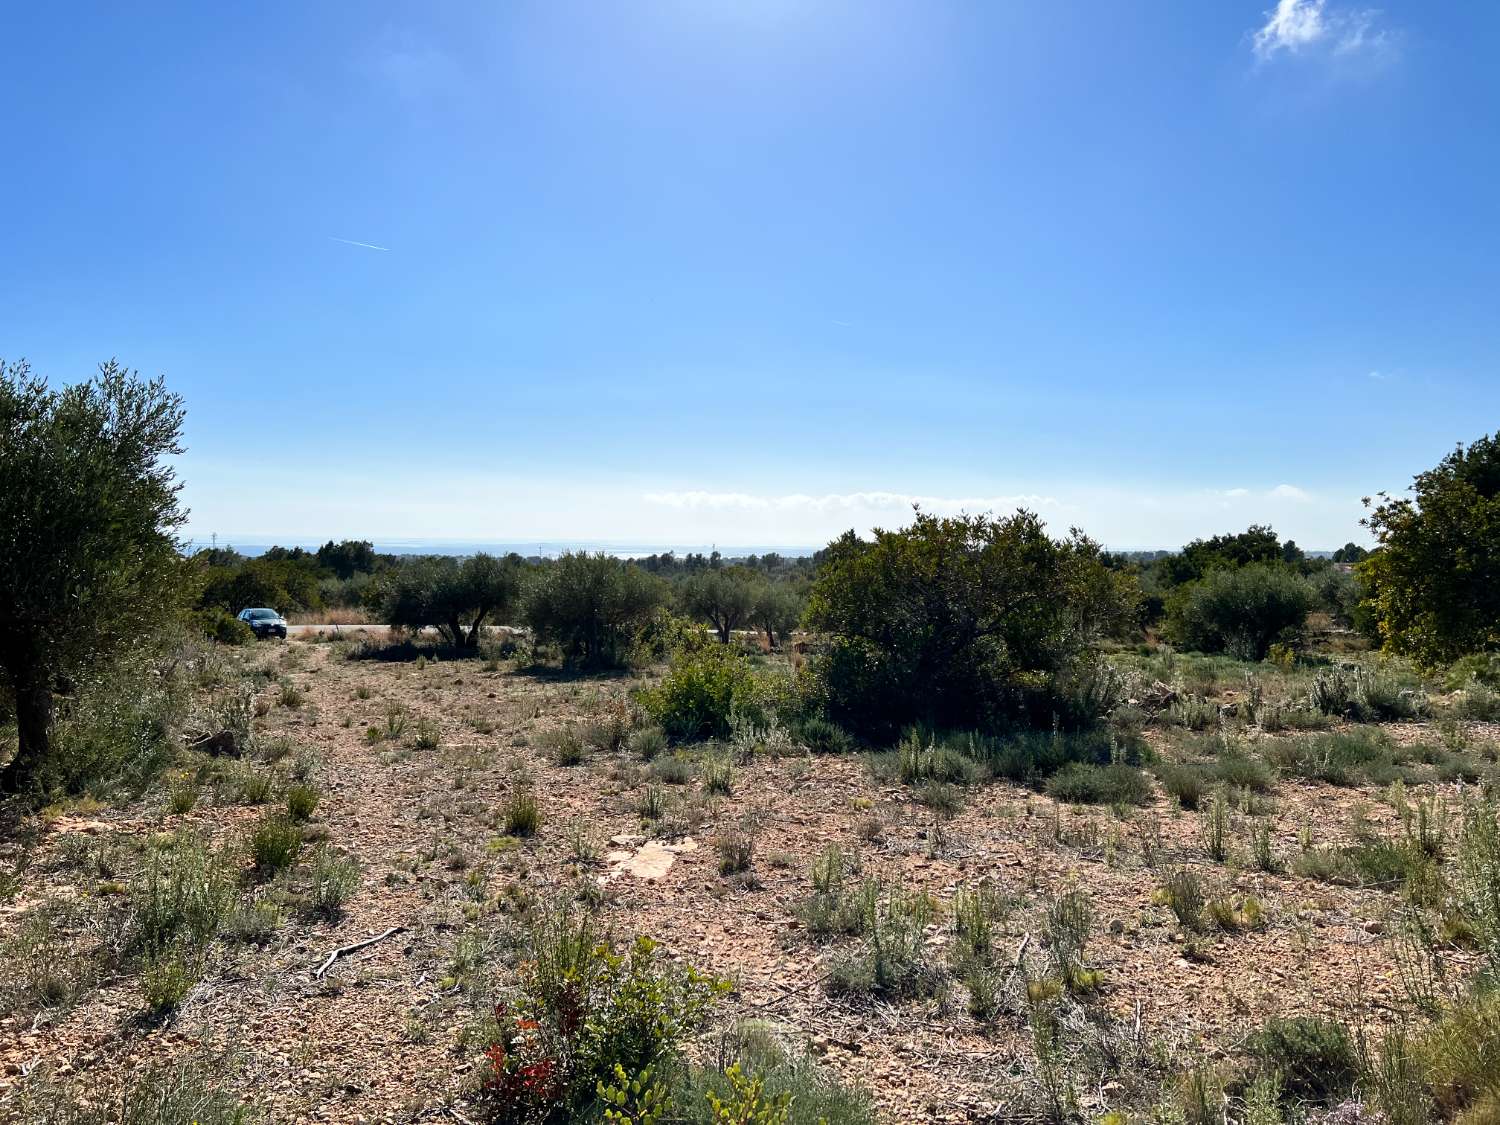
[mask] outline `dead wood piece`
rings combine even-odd
[[[313,979],[321,979],[337,960],[347,955],[380,942],[404,930],[405,926],[393,926],[380,934],[353,944],[333,950],[322,963],[313,973]]]

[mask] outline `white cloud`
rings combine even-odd
[[[954,498],[870,491],[839,494],[766,496],[741,493],[690,490],[684,491],[646,493],[643,498],[649,504],[687,510],[736,510],[821,513],[851,511],[908,511],[915,505],[928,512],[939,513],[1006,511],[1020,507],[1033,509],[1057,506],[1057,500],[1051,496],[1027,495]]]
[[[1339,56],[1386,54],[1393,47],[1394,40],[1391,32],[1376,25],[1380,14],[1376,9],[1329,8],[1326,0],[1278,0],[1276,7],[1265,14],[1266,21],[1253,35],[1253,49],[1258,58],[1266,61],[1281,53],[1294,54],[1326,52]]]
[[[1311,500],[1311,495],[1306,491],[1296,486],[1289,484],[1280,484],[1268,492],[1269,498],[1280,499],[1288,499],[1303,502]]]

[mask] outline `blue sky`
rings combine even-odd
[[[188,451],[180,462],[195,535],[257,541],[339,536],[817,544],[843,528],[900,524],[913,498],[935,511],[1033,506],[1059,531],[1074,523],[1113,545],[1166,545],[1264,520],[1314,548],[1359,538],[1360,496],[1390,488],[1498,423],[1500,5],[1234,0],[1143,3],[566,3],[400,5],[350,4],[8,5],[0,19],[9,94],[0,104],[7,167],[0,184],[0,354],[69,381],[109,356],[167,380],[189,401]]]

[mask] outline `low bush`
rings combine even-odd
[[[235,900],[234,873],[226,857],[210,853],[198,837],[181,834],[150,854],[143,869],[130,888],[131,910],[128,941],[132,949],[144,956],[154,956],[184,938],[200,946],[212,939]]]
[[[1292,570],[1276,564],[1252,564],[1243,567],[1211,571],[1205,578],[1184,588],[1168,605],[1167,628],[1175,643],[1202,652],[1225,653],[1246,661],[1264,660],[1272,644],[1297,636],[1315,602],[1309,584]]]
[[[245,1125],[259,1118],[233,1094],[220,1086],[216,1077],[223,1067],[189,1059],[166,1063],[152,1063],[104,1084],[91,1075],[72,1084],[62,1083],[45,1068],[32,1075],[21,1085],[15,1105],[18,1120],[38,1125]]]
[[[300,783],[289,787],[286,793],[286,807],[288,817],[295,822],[304,822],[310,819],[317,807],[321,798],[321,790],[315,785]]]
[[[529,782],[517,778],[512,784],[504,812],[506,831],[509,835],[519,837],[529,837],[535,834],[540,824],[540,812],[534,790]]]
[[[329,921],[336,921],[342,916],[345,905],[359,887],[360,871],[358,862],[351,857],[341,855],[325,844],[316,849],[309,867],[309,886],[306,903],[306,911],[309,915]]]
[[[284,814],[271,814],[264,817],[251,831],[249,839],[249,851],[257,874],[264,879],[290,867],[295,861],[303,845],[303,829]]]
[[[1112,763],[1106,766],[1078,763],[1071,763],[1055,773],[1046,783],[1046,792],[1054,799],[1070,803],[1124,805],[1142,805],[1148,803],[1152,795],[1152,788],[1149,780],[1141,770],[1123,763]]]
[[[1389,737],[1379,730],[1357,728],[1347,731],[1314,734],[1302,737],[1267,740],[1263,743],[1265,758],[1287,774],[1341,786],[1356,785],[1362,781],[1381,782],[1392,780],[1391,772],[1395,764],[1395,748]]]
[[[891,1001],[936,995],[943,986],[943,972],[930,960],[924,932],[934,918],[935,906],[927,894],[896,889],[883,893],[878,883],[868,880],[860,890],[859,905],[863,914],[861,950],[834,965],[826,981],[827,990],[833,996],[874,995]]]
[[[1360,1074],[1360,1063],[1354,1040],[1343,1024],[1330,1020],[1307,1016],[1287,1018],[1272,1018],[1250,1037],[1246,1045],[1249,1054],[1264,1072],[1280,1074],[1283,1099],[1332,1106],[1347,1096]]]
[[[532,926],[515,991],[493,1008],[495,1032],[486,1054],[482,1100],[495,1121],[571,1121],[596,1119],[602,1090],[619,1082],[622,1070],[628,1082],[649,1069],[663,1072],[679,1062],[680,1048],[729,985],[657,957],[655,942],[639,937],[625,954],[615,952],[587,915],[566,910],[545,911]]]
[[[1483,989],[1474,991],[1443,1012],[1439,1019],[1413,1040],[1409,1047],[1418,1063],[1425,1084],[1444,1116],[1475,1125],[1495,1120],[1494,1111],[1500,1108],[1500,991]]]
[[[1154,767],[1154,772],[1163,788],[1185,810],[1196,810],[1211,785],[1211,777],[1208,770],[1201,764],[1194,762],[1163,762]]]
[[[630,752],[642,761],[651,762],[667,749],[667,738],[664,730],[660,726],[652,725],[638,728],[631,732],[628,741]]]
[[[771,688],[760,679],[749,661],[737,648],[727,645],[714,645],[676,653],[661,683],[638,692],[638,699],[646,713],[672,737],[685,740],[729,736],[734,716],[741,716],[757,725],[765,725]]]
[[[852,752],[856,747],[855,739],[839,725],[821,716],[810,716],[794,724],[791,733],[795,739],[815,754],[835,754]]]
[[[693,1067],[686,1070],[672,1091],[672,1121],[688,1125],[807,1125],[876,1125],[875,1109],[868,1095],[825,1075],[809,1058],[791,1053],[770,1025],[757,1021],[741,1021],[724,1038],[721,1065],[714,1067]]]

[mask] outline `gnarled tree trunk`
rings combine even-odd
[[[30,786],[49,750],[53,710],[52,691],[43,678],[28,669],[18,675],[12,670],[12,682],[15,688],[15,703],[19,746],[14,758],[0,772],[0,793],[18,793]]]

